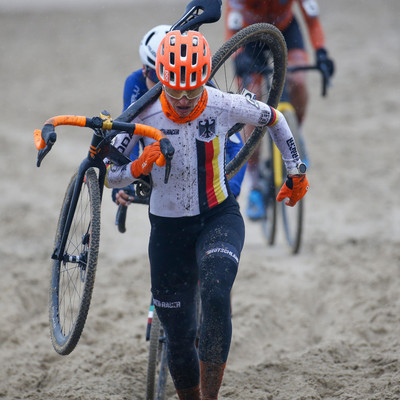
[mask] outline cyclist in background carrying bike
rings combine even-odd
[[[149,30],[143,37],[140,43],[139,50],[139,54],[143,67],[133,72],[126,78],[123,93],[123,111],[125,111],[132,103],[136,101],[155,85],[159,80],[155,71],[156,53],[159,45],[164,37],[171,27],[170,25],[158,25]],[[135,192],[133,185],[130,185],[122,189],[113,189],[112,194],[112,199],[116,204],[129,205],[134,198]],[[239,134],[233,134],[228,138],[227,153],[227,163],[236,156],[244,144]],[[234,196],[238,197],[241,189],[241,185],[245,174],[246,166],[244,166],[229,182],[231,190]],[[139,142],[134,148],[130,156],[132,160],[138,159],[139,153]]]
[[[308,65],[308,58],[302,33],[299,23],[295,17],[293,7],[296,1],[300,7],[309,35],[315,54],[317,65],[323,65],[332,76],[334,69],[334,65],[325,48],[325,40],[323,30],[319,18],[319,8],[316,0],[228,0],[225,24],[228,38],[244,27],[256,23],[269,23],[275,26],[283,33],[288,49],[288,67]],[[260,182],[260,176],[258,162],[258,151],[256,151],[250,159],[247,167],[250,190],[246,215],[252,220],[257,220],[265,216],[265,211]],[[306,82],[306,72],[287,73],[287,82],[290,101],[295,108],[300,130],[306,114],[308,96]],[[257,86],[261,81],[260,77],[252,73],[252,91],[257,95]],[[240,63],[246,63],[245,59],[246,55],[242,54],[242,58],[237,60],[236,67],[247,72],[246,68],[241,68]],[[247,56],[251,57],[251,51]]]
[[[139,139],[145,143],[144,151],[138,159],[125,166],[107,165],[106,185],[110,187],[125,186],[141,176],[152,173],[153,187],[150,197],[149,216],[151,227],[149,246],[152,292],[157,313],[166,332],[169,370],[180,400],[200,400],[210,400],[217,399],[229,351],[232,332],[230,305],[230,293],[237,273],[240,255],[244,242],[244,224],[238,204],[227,183],[225,171],[225,152],[227,131],[238,122],[269,127],[270,134],[283,155],[289,175],[278,196],[279,201],[289,198],[286,204],[292,206],[305,195],[308,189],[306,173],[300,173],[301,163],[293,136],[283,115],[266,104],[239,95],[226,93],[206,85],[211,72],[211,55],[207,41],[201,33],[192,30],[182,35],[179,31],[172,31],[165,36],[158,49],[156,60],[156,73],[163,85],[163,90],[158,100],[151,104],[132,121],[161,129],[167,135],[175,150],[168,183],[164,183],[165,173],[164,168],[154,164],[161,154],[159,142],[127,133],[116,136],[114,145],[128,156]],[[196,346],[196,293],[199,286],[203,319],[201,326],[198,352]]]

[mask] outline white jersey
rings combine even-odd
[[[159,100],[148,106],[133,122],[151,126],[161,130],[169,139],[175,150],[168,183],[164,184],[165,168],[154,165],[151,173],[153,185],[150,201],[150,212],[155,215],[166,217],[176,217],[195,216],[219,204],[229,196],[229,190],[225,172],[225,147],[228,130],[238,122],[258,126],[269,125],[270,134],[281,152],[287,168],[296,168],[299,158],[292,134],[282,114],[263,103],[245,98],[244,96],[225,93],[213,88],[207,87],[208,97],[207,105],[201,115],[193,121],[181,124],[173,122],[165,116]],[[107,175],[106,186],[111,187],[123,187],[133,182],[129,166],[111,166]],[[122,134],[116,137],[114,145],[128,157],[140,137],[136,135]],[[146,146],[154,140],[143,137]]]

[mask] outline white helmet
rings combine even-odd
[[[140,43],[139,52],[141,60],[144,65],[153,69],[155,69],[155,65],[157,52],[159,45],[166,34],[170,30],[171,26],[169,25],[160,25],[153,28],[145,34]]]

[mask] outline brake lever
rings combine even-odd
[[[38,151],[37,166],[38,167],[40,167],[41,163],[44,158],[49,152],[54,144],[55,144],[57,136],[55,132],[55,131],[48,132],[47,129],[43,129],[42,134],[42,138],[44,135],[45,144],[46,142],[46,147]]]
[[[39,150],[38,154],[37,163],[37,167],[40,167],[41,163],[44,158],[48,153],[51,149],[53,144],[49,144],[43,149]]]
[[[322,95],[324,98],[327,94],[327,88],[331,86],[330,80],[329,73],[326,68],[321,66],[320,68],[322,75]]]
[[[165,172],[164,183],[167,184],[168,182],[171,169],[171,159],[166,159]]]
[[[165,169],[165,173],[164,184],[168,183],[169,177],[171,170],[171,163],[175,150],[168,138],[164,138],[159,141],[161,153],[164,155],[166,162]]]

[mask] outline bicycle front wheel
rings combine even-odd
[[[277,107],[283,88],[286,73],[287,57],[286,44],[282,34],[277,28],[270,24],[264,23],[251,25],[241,30],[233,36],[213,55],[212,68],[210,79],[213,85],[225,92],[236,93],[241,93],[244,88],[251,91],[252,88],[248,86],[243,78],[243,71],[250,71],[262,75],[268,75],[270,81],[263,88],[264,92],[259,99],[274,107]],[[226,170],[229,179],[237,173],[251,156],[264,135],[266,129],[258,127],[253,129],[242,149],[228,165]],[[245,52],[247,56],[246,65],[239,68],[235,62]],[[230,130],[230,134],[239,132],[245,127],[239,124]]]
[[[64,232],[68,214],[73,204],[73,195],[77,179],[77,173],[73,176],[68,186],[60,213],[55,239],[55,249],[60,246],[63,234],[68,235],[63,255],[53,261],[49,294],[49,313],[51,340],[55,351],[63,356],[72,352],[79,340],[85,324],[90,304],[95,277],[99,247],[100,233],[100,215],[101,199],[98,179],[95,170],[91,167],[86,173],[83,181],[70,228],[68,232]]]
[[[304,199],[302,199],[293,207],[288,207],[282,201],[281,205],[282,217],[286,241],[292,254],[296,254],[300,251],[302,237],[303,227]],[[286,119],[295,139],[296,143],[299,143],[299,132],[297,118],[293,106],[289,103],[284,102],[279,105],[278,109],[282,112]],[[303,158],[301,147],[299,147],[300,157]],[[283,171],[286,171],[283,163],[282,167]]]
[[[150,339],[146,385],[146,400],[162,400],[166,399],[166,386],[168,377],[167,350],[166,339],[163,333],[163,330],[155,308],[154,309],[150,331]]]

